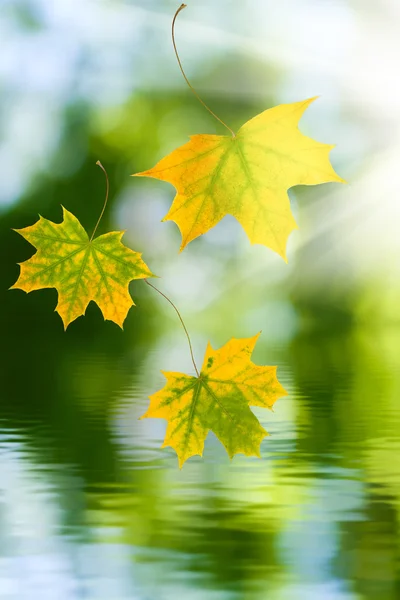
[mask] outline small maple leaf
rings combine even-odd
[[[189,376],[181,373],[163,372],[167,380],[166,387],[150,397],[150,406],[143,418],[164,418],[169,422],[163,447],[171,446],[177,452],[180,468],[188,458],[195,455],[202,456],[205,440],[210,430],[214,432],[226,449],[231,459],[237,452],[250,456],[260,456],[260,443],[268,434],[248,406],[258,406],[271,409],[278,398],[285,396],[286,392],[279,382],[276,375],[277,367],[256,366],[250,359],[259,335],[248,339],[232,339],[218,351],[208,345],[202,369],[199,377]]]
[[[20,265],[21,271],[18,280],[10,289],[21,289],[27,292],[44,288],[56,288],[58,292],[58,303],[56,311],[61,315],[65,330],[72,321],[84,314],[90,301],[95,301],[101,309],[104,319],[113,321],[121,327],[133,302],[128,289],[130,281],[154,276],[141,258],[141,254],[128,249],[120,242],[124,232],[111,232],[91,240],[77,218],[63,207],[63,222],[57,224],[42,217],[33,225],[16,231],[34,246],[37,250],[33,257]]]
[[[235,136],[199,135],[192,136],[189,143],[177,149],[163,159],[152,169],[136,174],[169,182],[177,189],[177,195],[164,221],[173,220],[178,226],[182,235],[181,251],[190,242],[212,228],[225,216],[229,214],[236,218],[244,228],[252,244],[263,244],[278,253],[286,261],[286,247],[289,234],[298,227],[291,211],[287,189],[297,185],[314,185],[329,182],[345,182],[335,172],[329,160],[329,153],[335,146],[320,143],[303,135],[298,128],[298,123],[305,110],[316,98],[301,102],[282,105],[269,109],[247,122]]]

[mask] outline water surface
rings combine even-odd
[[[108,323],[100,333],[89,317],[65,334],[57,328],[45,331],[30,324],[25,333],[9,332],[9,349],[2,362],[3,396],[0,413],[0,596],[6,599],[166,600],[172,598],[272,599],[394,600],[400,597],[399,556],[400,462],[400,407],[399,328],[383,326],[373,332],[353,327],[300,331],[286,344],[262,345],[253,359],[260,364],[277,364],[279,377],[290,394],[276,404],[275,412],[254,409],[271,436],[262,443],[262,460],[236,456],[231,463],[221,445],[210,433],[203,458],[191,458],[180,472],[173,449],[161,449],[166,424],[159,420],[138,421],[148,405],[147,396],[163,386],[162,363],[188,364],[185,347],[174,355],[175,337],[150,342],[150,334],[139,329],[126,339]],[[174,359],[165,354],[169,347]]]

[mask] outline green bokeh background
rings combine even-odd
[[[0,366],[0,597],[7,599],[167,599],[171,598],[393,600],[400,597],[399,556],[400,472],[400,254],[398,186],[400,91],[396,58],[399,51],[400,10],[397,1],[309,0],[192,1],[178,19],[177,40],[188,75],[203,98],[234,129],[269,106],[321,95],[302,120],[302,130],[319,141],[338,144],[331,156],[336,170],[350,183],[291,189],[291,201],[300,229],[290,237],[288,265],[263,246],[251,246],[239,224],[229,217],[179,255],[180,235],[174,223],[161,223],[175,194],[172,187],[157,181],[131,178],[130,174],[148,168],[194,133],[223,133],[218,123],[195,101],[180,75],[171,45],[170,24],[178,4],[169,0],[56,0],[0,0],[0,228],[1,232],[0,319],[2,352]],[[271,435],[262,445],[262,461],[238,456],[231,463],[213,435],[208,436],[204,458],[192,458],[180,472],[172,449],[160,449],[166,425],[160,421],[139,421],[151,394],[164,384],[160,370],[193,371],[184,334],[172,309],[140,281],[130,287],[137,306],[130,311],[124,331],[104,320],[94,305],[64,333],[53,289],[36,292],[7,291],[18,277],[18,265],[35,251],[11,229],[30,225],[41,215],[58,222],[62,205],[77,215],[89,232],[95,225],[104,199],[105,179],[95,163],[100,159],[109,173],[111,188],[109,208],[98,232],[126,228],[125,240],[161,278],[157,285],[177,303],[190,331],[199,364],[208,340],[217,348],[233,337],[250,337],[262,330],[253,361],[274,366],[290,396],[277,402],[274,413],[255,411]]]

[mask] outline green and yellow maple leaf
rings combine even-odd
[[[77,218],[63,207],[63,222],[57,224],[42,217],[33,225],[16,231],[34,246],[37,250],[33,257],[20,265],[21,269],[20,276],[11,289],[21,289],[26,292],[46,288],[56,288],[58,292],[58,303],[56,309],[63,321],[65,329],[75,319],[84,314],[90,301],[96,302],[100,308],[105,320],[115,321],[121,328],[130,308],[134,304],[128,290],[130,281],[154,276],[141,258],[141,254],[128,249],[120,242],[124,232],[111,232],[91,240]]]
[[[245,230],[252,244],[262,244],[272,249],[286,260],[286,246],[289,235],[297,226],[290,207],[288,189],[297,185],[314,185],[329,182],[345,182],[335,172],[329,160],[329,155],[334,146],[320,143],[302,134],[298,128],[298,123],[305,110],[316,98],[301,102],[282,105],[269,109],[247,122],[234,137],[211,135],[193,135],[187,144],[177,149],[163,159],[152,169],[136,174],[169,182],[177,189],[177,195],[164,221],[173,220],[178,226],[182,235],[181,251],[190,242],[212,228],[226,215],[231,215],[239,221]]]
[[[214,350],[209,343],[206,351],[203,367],[198,377],[190,376],[181,373],[163,372],[167,380],[167,384],[163,389],[150,397],[150,406],[143,418],[162,418],[168,421],[167,431],[163,447],[170,446],[176,450],[181,468],[188,458],[195,455],[202,456],[205,440],[209,431],[213,432],[225,447],[231,459],[237,452],[250,456],[260,456],[260,443],[268,434],[249,407],[258,406],[271,409],[278,398],[285,396],[286,392],[276,377],[277,367],[256,366],[250,359],[259,335],[248,339],[232,339],[219,350]]]

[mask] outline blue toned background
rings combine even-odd
[[[217,0],[189,0],[177,23],[177,42],[186,71],[201,96],[234,129],[267,107],[320,95],[302,120],[301,130],[320,141],[337,145],[331,156],[336,170],[350,183],[296,188],[289,193],[300,229],[289,238],[289,265],[264,247],[250,245],[240,225],[229,217],[179,255],[180,234],[174,223],[161,223],[175,194],[171,185],[128,176],[151,166],[194,133],[224,133],[220,126],[196,101],[182,80],[172,49],[170,26],[180,0],[0,0],[0,342],[0,598],[7,600],[168,600],[182,597],[189,600],[397,600],[400,596],[400,252],[398,182],[400,158],[400,86],[398,72],[400,13],[399,0]],[[99,230],[126,229],[125,239],[161,278],[157,285],[177,303],[191,332],[198,363],[209,340],[217,348],[233,337],[249,337],[263,330],[253,361],[278,366],[278,376],[290,394],[276,404],[274,412],[254,410],[271,436],[262,443],[262,461],[238,456],[231,462],[213,434],[208,436],[204,458],[192,458],[180,472],[174,451],[161,448],[166,423],[156,420],[138,421],[148,405],[147,397],[164,384],[160,369],[193,373],[185,336],[171,307],[139,281],[130,288],[137,306],[130,311],[124,332],[103,319],[94,305],[64,333],[53,289],[26,294],[8,289],[18,277],[17,263],[27,259],[34,250],[11,229],[34,223],[38,213],[57,222],[61,220],[61,204],[76,214],[88,230],[94,229],[104,198],[104,176],[95,164],[99,158],[110,173],[111,203]]]

